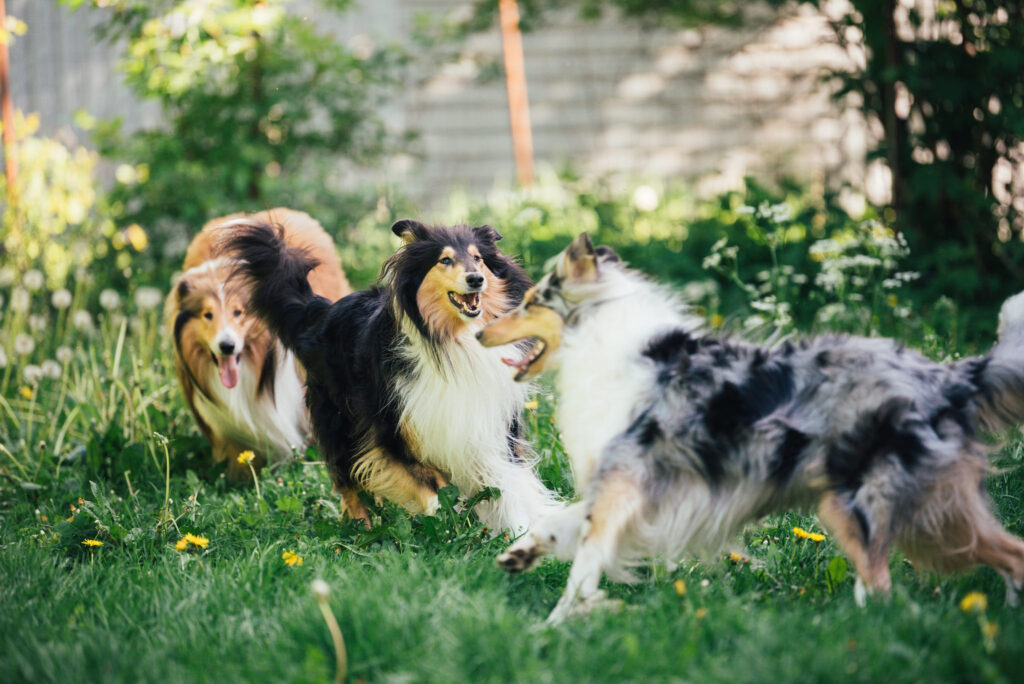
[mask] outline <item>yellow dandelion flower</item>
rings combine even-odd
[[[290,566],[303,565],[303,558],[297,554],[294,550],[287,550],[282,553],[282,560],[288,565]]]
[[[188,540],[185,538],[181,538],[175,543],[175,548],[180,551],[185,551],[188,547]]]
[[[749,562],[749,559],[738,553],[734,552],[729,552],[728,559],[732,562],[736,564],[740,564]]]
[[[695,617],[698,619],[702,619],[707,616],[708,610],[704,607],[700,607],[695,613]]]
[[[799,527],[793,527],[793,533],[796,537],[816,542],[822,542],[826,537],[826,535],[819,533],[809,532]]]
[[[961,610],[968,613],[983,613],[987,608],[987,597],[984,593],[975,591],[969,593],[961,600],[960,605]]]
[[[71,516],[65,519],[66,522],[73,522],[74,518],[74,515]]]
[[[530,401],[529,401],[524,404],[524,408],[527,410],[536,410],[539,405],[539,401],[535,399]]]
[[[31,387],[27,386],[22,386],[19,391],[23,399],[30,400],[34,397],[34,393]]]
[[[999,626],[994,622],[986,621],[982,628],[982,632],[983,636],[987,639],[994,639],[998,634],[999,630]]]
[[[711,327],[716,329],[721,328],[724,323],[724,317],[720,314],[716,313],[711,315],[710,319],[710,323]]]
[[[77,500],[77,502],[79,505],[84,504],[84,499],[81,497],[80,496]]]
[[[209,542],[208,538],[199,535],[195,535],[191,533],[186,533],[184,538],[187,542],[192,544],[200,548],[205,548],[208,546]]]
[[[237,462],[240,464],[248,464],[252,462],[254,458],[254,452],[251,450],[245,450],[240,453],[237,458]]]
[[[898,296],[894,294],[889,294],[886,298],[886,303],[890,308],[894,308],[898,305],[899,301]]]
[[[82,543],[83,545],[91,547],[98,547],[103,545],[102,541],[94,539],[85,539]]]
[[[46,515],[41,515],[40,520],[41,518],[41,522],[45,522],[44,523],[48,521],[48,519]]]
[[[125,229],[125,237],[129,244],[138,252],[144,251],[148,245],[148,237],[144,229],[138,224],[132,224]]]
[[[682,579],[678,579],[674,581],[673,586],[675,591],[680,597],[685,596],[687,589],[686,582]]]

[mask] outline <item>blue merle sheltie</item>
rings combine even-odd
[[[943,571],[988,564],[1004,576],[1010,603],[1024,580],[1024,542],[1007,532],[994,516],[983,485],[990,464],[978,431],[995,431],[1024,419],[1024,293],[1004,303],[999,343],[986,355],[941,365],[891,340],[830,336],[768,348],[703,331],[673,293],[624,266],[610,249],[594,247],[582,234],[558,258],[556,267],[525,295],[521,306],[480,333],[484,345],[501,345],[532,338],[534,347],[522,358],[509,360],[519,380],[529,379],[545,368],[557,368],[558,422],[582,500],[540,521],[498,559],[511,573],[528,569],[547,553],[573,562],[566,591],[549,619],[554,622],[598,604],[601,572],[626,580],[630,563],[655,554],[674,562],[687,553],[717,551],[749,521],[792,507],[813,507],[859,572],[854,595],[862,605],[868,592],[886,593],[890,590],[889,551],[895,544],[917,564]]]
[[[433,513],[438,505],[437,490],[450,482],[470,496],[489,486],[501,491],[496,499],[483,501],[476,509],[482,521],[494,531],[523,532],[539,516],[556,508],[555,500],[533,471],[528,448],[520,438],[520,415],[527,389],[510,378],[502,356],[518,356],[519,348],[485,349],[473,338],[478,329],[518,304],[530,282],[523,270],[495,246],[501,236],[490,226],[429,227],[413,220],[398,221],[391,229],[405,244],[385,262],[377,284],[333,303],[312,293],[305,276],[316,263],[306,251],[287,246],[278,227],[258,222],[238,225],[222,247],[241,259],[236,274],[250,286],[250,305],[305,368],[306,397],[315,436],[349,514],[369,524],[368,511],[358,495],[361,489],[394,502],[413,512]]]

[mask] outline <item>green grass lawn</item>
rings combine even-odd
[[[528,575],[506,576],[493,560],[508,541],[491,537],[470,514],[456,512],[454,495],[446,489],[437,518],[411,517],[393,505],[372,506],[377,520],[370,531],[340,520],[339,503],[314,450],[260,476],[261,489],[228,487],[180,399],[154,310],[119,323],[114,315],[99,319],[93,332],[77,332],[61,321],[40,353],[65,358],[61,374],[28,382],[12,363],[0,375],[0,682],[41,681],[330,681],[334,675],[334,648],[310,585],[318,577],[330,584],[330,603],[347,641],[349,681],[709,681],[952,680],[1019,681],[1024,679],[1024,613],[1004,606],[1002,580],[989,568],[954,577],[917,574],[904,558],[894,555],[894,596],[859,610],[852,599],[853,575],[829,538],[819,542],[795,538],[792,527],[822,532],[814,516],[789,514],[750,527],[733,548],[748,561],[718,557],[641,569],[639,583],[604,587],[626,607],[549,627],[543,623],[565,585],[569,564],[550,560]],[[1024,532],[1024,439],[1014,434],[992,460],[1003,469],[989,481],[993,497],[1011,531]],[[526,424],[540,457],[540,473],[553,488],[570,495],[566,461],[551,422],[554,401],[543,391]],[[964,596],[976,590],[989,597],[985,614],[967,614],[959,606]],[[207,538],[206,547],[175,548],[186,532]],[[18,330],[18,318],[5,318],[6,333]],[[285,563],[285,551],[301,557],[302,565]],[[70,353],[52,349],[60,344],[74,345]]]
[[[330,681],[334,672],[334,648],[309,586],[319,576],[331,585],[330,603],[347,641],[350,681],[704,681],[965,680],[1020,681],[1024,674],[1024,615],[1004,605],[1001,579],[989,569],[950,578],[917,574],[901,556],[895,556],[893,598],[857,609],[852,596],[853,576],[829,539],[819,543],[795,538],[792,527],[822,531],[813,516],[784,515],[750,528],[734,548],[749,560],[692,559],[670,572],[662,566],[642,569],[640,583],[605,587],[626,605],[621,612],[601,612],[551,628],[543,622],[565,584],[569,564],[549,560],[533,573],[511,577],[498,570],[493,559],[506,542],[491,538],[471,515],[456,512],[449,495],[438,518],[411,517],[393,506],[374,506],[379,518],[370,532],[343,521],[323,467],[293,463],[261,476],[261,491],[229,488],[216,470],[193,471],[172,440],[167,463],[142,456],[129,478],[86,481],[84,463],[69,466],[40,490],[6,477],[0,502],[0,681]],[[1009,527],[1019,533],[1024,513],[1024,476],[1014,466],[1022,442],[1013,441],[999,453],[1008,468],[991,479],[991,491]],[[564,460],[549,422],[550,402],[544,397],[529,421],[542,455],[545,479],[565,490]],[[958,603],[972,590],[989,596],[984,616],[964,613]],[[207,547],[178,550],[175,543],[187,532],[208,538]],[[987,647],[981,628],[986,621],[997,631]],[[289,566],[281,556],[293,550],[303,562]],[[103,546],[86,547],[84,539],[99,539]],[[165,492],[164,466],[173,472]],[[157,378],[160,368],[139,371]]]

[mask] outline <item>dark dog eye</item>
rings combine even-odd
[[[452,259],[448,257],[443,257],[445,258],[440,259],[439,263],[445,266],[450,266],[454,263]]]
[[[242,311],[237,309],[233,312],[235,317],[238,317],[242,315]]]
[[[212,320],[213,318],[213,314],[210,312],[208,312],[204,314],[204,318],[207,320]]]
[[[478,255],[477,254],[474,258],[475,262],[477,262],[478,263],[482,261],[482,257]]]

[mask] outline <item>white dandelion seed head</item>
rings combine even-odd
[[[37,269],[31,269],[26,271],[23,277],[23,284],[29,291],[34,292],[39,290],[43,285],[45,281],[43,273]]]
[[[118,292],[112,289],[108,288],[101,291],[99,301],[102,308],[108,311],[111,311],[119,307],[121,303],[121,298]]]
[[[37,314],[33,314],[29,316],[28,321],[29,327],[32,332],[39,332],[45,329],[49,323],[48,319],[45,315]]]
[[[16,287],[11,292],[10,308],[15,312],[24,313],[29,309],[31,301],[30,293],[25,289],[21,287]]]
[[[30,355],[35,348],[35,343],[31,336],[24,333],[20,333],[15,336],[13,343],[13,350],[20,355]]]
[[[648,185],[640,185],[634,191],[632,197],[632,202],[635,208],[641,211],[646,212],[654,211],[659,205],[660,199],[656,189]]]
[[[163,299],[163,295],[162,291],[154,287],[141,287],[136,290],[134,297],[134,301],[140,310],[150,310],[159,306]]]
[[[324,599],[328,597],[330,590],[328,583],[322,579],[318,578],[312,582],[311,587],[314,594],[317,598]]]
[[[84,332],[90,332],[93,328],[93,322],[91,314],[87,311],[83,310],[76,310],[72,316],[72,324],[77,329]]]
[[[53,307],[59,310],[64,310],[71,306],[73,299],[72,293],[67,288],[60,288],[52,293],[51,298],[51,303]]]
[[[41,369],[43,376],[52,379],[59,379],[61,375],[62,371],[61,365],[56,360],[47,359],[41,363]]]
[[[35,364],[28,364],[23,368],[22,375],[23,379],[27,384],[32,385],[38,384],[43,376],[43,371],[41,367]]]
[[[4,267],[0,268],[0,287],[6,287],[12,285],[16,278],[16,273],[14,269],[8,265]]]
[[[73,359],[73,352],[71,348],[66,346],[61,346],[56,349],[55,356],[59,362],[66,365]]]

